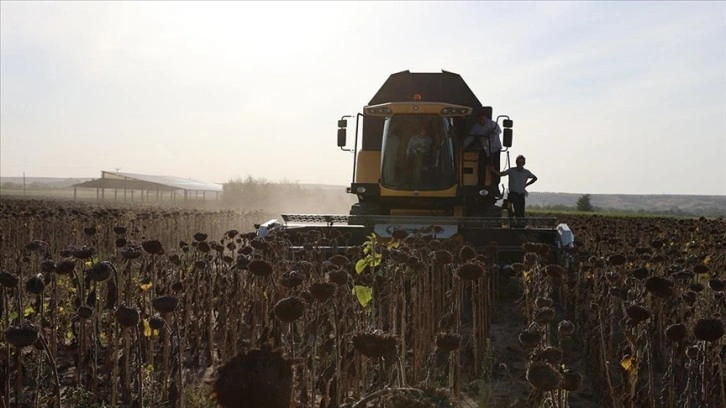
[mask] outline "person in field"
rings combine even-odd
[[[419,132],[411,137],[407,146],[407,154],[412,163],[412,181],[417,185],[422,182],[422,173],[424,169],[424,159],[431,153],[433,141],[427,124],[422,124]]]
[[[466,151],[479,151],[478,179],[477,184],[481,185],[485,185],[485,177],[483,169],[492,166],[498,171],[500,168],[499,154],[502,149],[502,144],[500,139],[501,129],[497,123],[491,120],[490,116],[486,111],[482,110],[477,117],[477,122],[473,125],[468,134],[463,141],[463,149]],[[500,180],[496,179],[494,185],[498,184]]]
[[[500,172],[492,166],[489,166],[490,171],[499,176],[509,176],[509,193],[507,199],[513,205],[515,217],[520,218],[525,218],[525,198],[528,194],[525,188],[537,181],[537,177],[529,170],[524,167],[526,160],[522,154],[516,157],[516,167],[507,169]]]

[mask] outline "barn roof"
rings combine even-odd
[[[222,184],[212,183],[173,176],[162,176],[120,172],[102,171],[102,178],[76,184],[73,187],[90,188],[104,188],[127,189],[152,190],[164,190],[168,191],[175,190],[198,191],[223,192]]]

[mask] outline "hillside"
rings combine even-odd
[[[91,180],[91,178],[72,178],[50,177],[25,177],[26,188],[66,188],[70,187],[74,184],[80,183]],[[0,177],[0,187],[5,188],[9,184],[16,185],[22,189],[23,181],[23,177]]]
[[[591,194],[591,204],[599,209],[617,211],[663,213],[715,216],[720,215],[726,215],[726,196],[686,195],[639,195],[617,194]],[[558,207],[575,207],[577,200],[584,194],[566,193],[531,192],[528,198],[528,206],[547,208]]]

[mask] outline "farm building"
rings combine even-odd
[[[159,176],[129,173],[102,171],[101,178],[73,185],[74,189],[74,199],[77,199],[77,188],[96,188],[96,198],[102,200],[106,199],[107,190],[113,190],[113,199],[136,200],[143,202],[169,200],[169,201],[199,199],[205,200],[208,193],[214,193],[214,198],[218,200],[223,189],[221,184],[207,182],[171,176]]]

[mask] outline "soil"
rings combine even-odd
[[[489,384],[489,404],[485,407],[494,408],[530,407],[528,400],[533,389],[526,379],[526,366],[529,358],[528,353],[519,343],[518,336],[520,332],[527,328],[527,322],[518,302],[521,293],[513,281],[503,288],[504,296],[495,302],[490,331],[490,337],[492,342],[493,370]],[[583,363],[583,355],[574,342],[569,342],[564,348],[565,354],[564,362],[567,367],[575,370],[583,375],[583,383],[579,390],[568,395],[569,408],[598,408],[603,405],[597,401],[591,385],[591,380],[588,376]],[[473,407],[478,405],[469,405]]]

